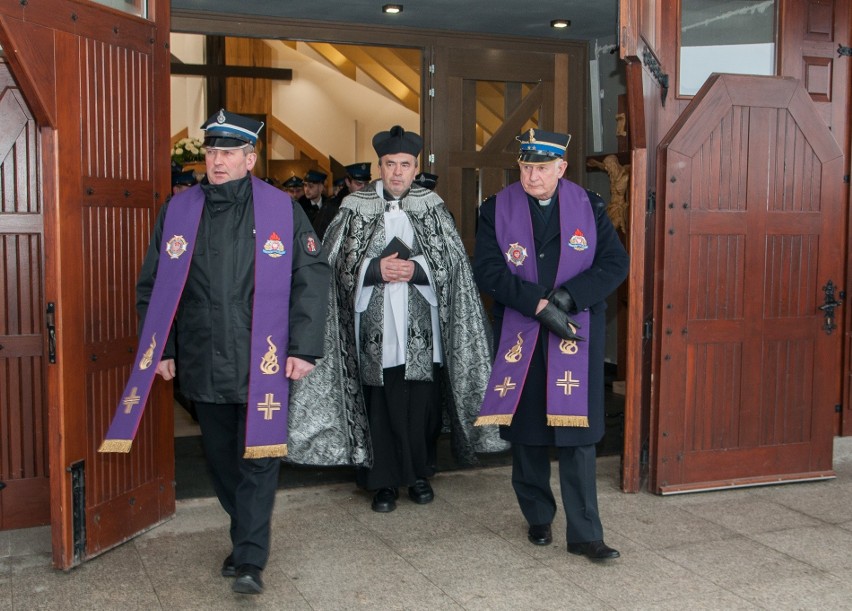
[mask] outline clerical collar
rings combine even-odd
[[[543,207],[548,206],[551,202],[553,198],[552,197],[545,200],[537,200],[539,205]]]

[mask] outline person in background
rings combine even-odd
[[[324,358],[292,401],[304,414],[338,404],[347,415],[355,464],[361,464],[357,477],[358,485],[373,493],[371,508],[381,514],[395,510],[400,488],[407,487],[409,500],[417,504],[431,503],[435,496],[429,480],[436,473],[436,444],[443,422],[441,405],[446,404],[455,454],[462,464],[475,462],[475,452],[505,449],[494,427],[474,429],[473,424],[484,393],[491,361],[490,331],[470,267],[469,258],[444,202],[431,191],[412,185],[422,145],[420,136],[397,126],[374,135],[373,146],[379,159],[380,179],[347,197],[325,235],[324,244],[333,270]],[[449,394],[442,402],[442,387]]]
[[[512,443],[513,463],[512,482],[521,510],[528,523],[528,540],[538,546],[552,543],[551,525],[557,510],[550,483],[550,448],[556,446],[562,501],[567,520],[567,551],[598,561],[619,557],[619,552],[604,543],[596,490],[595,445],[604,435],[604,360],[606,299],[628,275],[628,257],[606,213],[606,205],[598,195],[562,178],[568,164],[563,158],[570,136],[536,129],[518,136],[520,179],[481,204],[474,256],[474,274],[482,293],[492,298],[496,356],[478,424],[499,424],[502,438]]]
[[[178,172],[172,174],[172,195],[175,195],[188,189],[198,183],[194,171],[191,170]]]
[[[343,199],[348,195],[364,189],[371,182],[371,164],[367,161],[346,166],[346,174],[344,178],[344,186],[336,196],[338,203],[342,203]]]
[[[338,201],[338,195],[345,186],[345,177],[341,177],[333,180],[332,187],[332,198]]]
[[[298,201],[321,240],[326,229],[340,206],[331,198],[324,194],[326,174],[318,170],[309,170],[303,180],[304,196]]]
[[[301,208],[293,204],[287,195],[250,174],[258,158],[253,147],[264,124],[222,109],[203,124],[207,175],[200,184],[174,196],[160,211],[137,284],[137,306],[144,325],[155,325],[154,344],[167,337],[156,371],[165,381],[178,377],[182,393],[194,403],[201,430],[204,452],[218,500],[230,517],[231,550],[221,566],[222,576],[234,576],[233,592],[256,595],[264,590],[262,575],[270,553],[270,525],[281,460],[287,449],[287,399],[290,381],[303,379],[323,354],[322,338],[325,326],[330,272],[320,241]],[[184,266],[182,285],[177,281],[178,265]]]
[[[418,174],[415,178],[414,182],[420,186],[433,191],[435,190],[437,183],[438,177],[437,175],[425,172],[423,172]]]
[[[304,195],[303,180],[299,177],[293,176],[282,183],[282,189],[288,193],[294,202],[298,202]]]

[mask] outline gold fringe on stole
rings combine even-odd
[[[98,450],[99,453],[129,453],[132,445],[132,440],[108,439],[103,441]]]
[[[551,415],[547,414],[547,426],[564,426],[588,428],[589,426],[588,416]]]
[[[243,458],[248,459],[266,458],[275,457],[283,457],[287,456],[287,444],[280,444],[276,445],[256,446],[246,446]]]
[[[473,426],[492,425],[510,425],[513,417],[512,413],[500,415],[479,416]]]

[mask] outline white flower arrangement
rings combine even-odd
[[[201,139],[188,137],[182,138],[175,143],[171,151],[171,159],[175,164],[182,165],[195,162],[204,161],[204,154],[202,148],[203,144]]]

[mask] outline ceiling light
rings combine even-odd
[[[389,14],[395,14],[403,12],[403,5],[399,4],[387,4],[382,7],[382,12]]]
[[[555,19],[550,22],[550,26],[553,28],[561,29],[565,28],[570,27],[572,21],[564,19]]]

